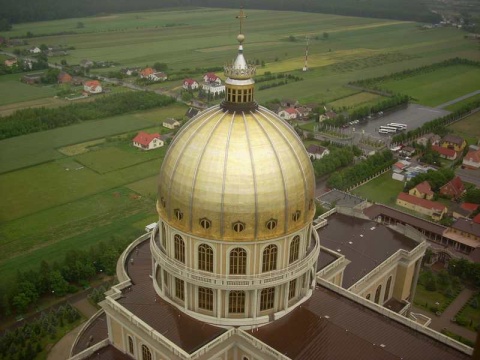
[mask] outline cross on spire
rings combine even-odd
[[[247,17],[244,12],[243,9],[243,7],[241,7],[240,12],[238,16],[235,17],[238,19],[239,19],[240,27],[240,29],[239,34],[243,34],[242,29],[244,19],[248,18]]]

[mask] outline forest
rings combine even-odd
[[[160,2],[156,0],[86,0],[82,1],[64,0],[40,0],[36,1],[22,0],[13,1],[9,0],[0,0],[0,6],[2,13],[0,20],[7,21],[11,24],[17,23],[81,17],[112,13],[126,12],[177,7],[198,7],[239,8],[240,1],[210,0],[164,0]],[[427,6],[422,1],[410,0],[372,0],[368,1],[348,0],[300,0],[296,1],[276,0],[243,0],[245,9],[254,9],[327,13],[352,16],[409,20],[424,22],[436,22],[440,21],[440,16],[428,10]],[[3,29],[8,30],[8,26]]]

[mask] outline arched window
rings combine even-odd
[[[246,274],[246,270],[247,254],[246,250],[242,248],[234,248],[230,253],[230,274]]]
[[[371,293],[367,294],[366,299],[369,300],[371,299],[371,294],[369,294]]]
[[[270,288],[262,289],[261,293],[260,306],[260,311],[271,309],[274,307],[274,304],[275,288],[273,287]]]
[[[237,291],[230,291],[229,296],[229,313],[244,313],[245,311],[245,292],[243,291],[239,291],[235,290]]]
[[[288,300],[290,300],[295,297],[296,291],[296,284],[297,280],[296,279],[289,281],[289,291]]]
[[[162,245],[165,250],[166,248],[166,230],[165,225],[162,221],[162,235],[161,233],[162,239]]]
[[[299,236],[295,236],[291,242],[290,244],[289,263],[293,263],[294,261],[298,260],[299,256],[299,252],[300,238]]]
[[[301,211],[299,210],[295,211],[292,215],[292,220],[296,222],[297,221],[299,220],[301,215]]]
[[[175,209],[174,212],[175,216],[177,220],[182,220],[183,218],[183,212],[179,209]]]
[[[134,353],[134,349],[133,340],[131,336],[128,336],[128,345],[129,353],[133,355]]]
[[[152,357],[150,349],[145,345],[142,345],[142,360],[152,360]]]
[[[384,302],[388,300],[390,291],[391,284],[392,280],[392,276],[390,276],[387,281],[387,283],[384,296]]]
[[[267,229],[272,230],[276,228],[277,224],[277,220],[275,219],[271,219],[267,221],[266,224],[265,223]]]
[[[380,298],[381,290],[382,286],[380,284],[377,288],[375,295],[375,303],[377,303],[378,305]]]
[[[184,286],[184,281],[180,279],[176,278],[175,279],[175,295],[178,299],[183,300],[185,299]]]
[[[276,245],[272,244],[266,247],[263,252],[262,272],[264,272],[271,271],[276,269],[277,256],[277,252],[278,250]]]
[[[208,288],[203,287],[199,287],[198,290],[198,305],[200,309],[209,310],[213,310],[213,290]]]
[[[210,246],[205,244],[201,244],[198,249],[198,269],[206,271],[213,272],[213,250]]]
[[[185,263],[185,244],[182,237],[178,234],[174,236],[174,255],[175,259],[183,263]]]

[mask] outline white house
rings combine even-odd
[[[134,146],[143,150],[150,150],[158,148],[164,146],[164,142],[161,137],[159,133],[150,134],[142,131],[137,134],[137,135],[133,140],[133,144]]]
[[[99,81],[95,80],[89,80],[91,81],[86,81],[84,84],[84,91],[89,93],[94,94],[101,93],[102,91],[102,87]]]
[[[295,108],[291,107],[284,109],[279,111],[278,113],[279,117],[280,117],[285,120],[292,120],[297,118],[298,114],[297,110]]]
[[[215,83],[219,85],[222,83],[221,79],[214,73],[210,72],[206,74],[205,74],[203,78],[205,83]]]
[[[174,129],[179,126],[180,126],[180,122],[176,120],[173,118],[168,118],[163,122],[163,126],[170,129]]]
[[[149,75],[148,74],[148,79],[154,81],[164,81],[168,78],[166,74],[162,72],[156,72]]]
[[[325,156],[331,153],[329,151],[327,148],[317,145],[312,144],[307,147],[307,149],[306,149],[309,156],[312,160],[316,160],[321,159]]]
[[[190,78],[183,80],[183,85],[182,85],[185,90],[194,90],[198,89],[199,85],[198,82]]]
[[[202,85],[202,89],[206,92],[211,94],[212,95],[216,95],[221,94],[225,92],[225,85],[222,85],[215,82],[210,82],[208,83],[203,83]]]
[[[29,52],[34,54],[38,54],[42,52],[40,48],[36,46],[31,48],[30,47]]]

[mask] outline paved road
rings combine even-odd
[[[462,180],[462,181],[470,183],[476,185],[476,187],[480,188],[480,169],[475,170],[471,169],[461,169],[461,167],[460,167],[456,169],[455,174],[459,176]]]
[[[442,109],[448,106],[456,103],[469,98],[478,94],[480,94],[480,90],[476,90],[476,91],[470,93],[463,96],[459,97],[455,99],[442,104],[436,107],[438,109]]]

